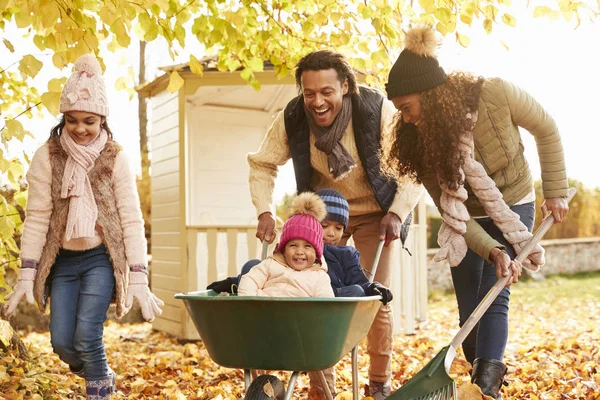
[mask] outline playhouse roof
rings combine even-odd
[[[147,97],[151,97],[155,94],[163,90],[168,84],[171,72],[176,71],[184,79],[192,77],[200,78],[199,76],[193,73],[191,70],[189,62],[176,64],[161,67],[157,68],[165,73],[159,76],[152,81],[142,85],[140,85],[135,88],[138,93]],[[210,76],[210,74],[230,74],[230,72],[220,72],[217,67],[218,58],[215,54],[211,56],[205,56],[199,59],[200,64],[203,66],[204,73]],[[274,66],[270,61],[266,61],[263,63],[265,72],[270,72],[274,71]]]

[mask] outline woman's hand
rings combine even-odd
[[[552,198],[545,199],[541,206],[542,216],[543,220],[551,212],[555,219],[555,223],[561,223],[563,219],[567,214],[569,210],[568,199],[560,197]]]
[[[490,253],[492,260],[495,265],[497,279],[499,280],[507,276],[512,275],[510,279],[506,283],[505,288],[511,285],[514,283],[518,282],[518,278],[521,276],[523,265],[517,260],[511,260],[509,255],[505,251],[496,248]]]

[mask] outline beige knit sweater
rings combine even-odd
[[[52,170],[49,157],[48,145],[46,143],[36,151],[26,176],[29,185],[26,217],[21,244],[21,258],[34,260],[38,262],[46,242],[46,236],[51,223],[50,219],[53,208],[51,192],[52,176]],[[144,223],[140,208],[139,197],[137,190],[134,171],[125,153],[121,150],[115,159],[114,174],[114,191],[123,233],[127,258],[129,266],[142,264],[147,266],[147,250],[144,229]],[[63,238],[62,248],[73,250],[85,250],[93,248],[101,244],[103,234],[111,234],[107,232],[99,232],[97,227],[94,237],[77,238],[67,241]]]
[[[310,134],[311,158],[311,163],[313,170],[311,185],[315,190],[326,188],[335,189],[347,198],[351,217],[361,215],[383,211],[377,202],[358,154],[352,123],[349,123],[342,140],[342,144],[352,156],[357,165],[343,180],[335,182],[329,170],[326,154],[315,147],[316,137]],[[257,211],[257,215],[267,212],[272,212],[273,194],[274,186],[278,171],[278,167],[284,165],[291,157],[285,129],[284,116],[283,110],[277,116],[267,133],[257,152],[248,154],[248,161],[250,168],[249,184],[251,197]],[[403,220],[410,211],[414,208],[423,192],[423,187],[411,180],[406,180],[398,183],[398,189],[389,211],[395,213]],[[381,125],[382,138],[391,133],[393,120],[396,110],[391,102],[384,100],[382,108]]]

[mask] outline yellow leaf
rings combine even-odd
[[[43,63],[35,58],[34,56],[30,55],[26,55],[20,60],[19,65],[19,70],[23,73],[33,78],[38,74],[43,65]]]
[[[3,42],[6,48],[12,53],[14,52],[14,47],[10,41],[6,39],[3,39]]]
[[[41,97],[42,103],[48,110],[51,114],[55,116],[59,114],[60,98],[60,92],[45,92]]]
[[[274,398],[275,396],[275,392],[273,387],[269,380],[263,387],[263,392],[270,398]]]
[[[20,12],[17,12],[14,16],[15,22],[18,28],[25,28],[29,27],[30,24],[31,26],[31,20],[30,11],[24,3],[21,7]]]
[[[57,68],[61,69],[67,65],[67,61],[65,57],[65,53],[63,52],[55,52],[52,58],[53,63]]]
[[[15,202],[19,205],[24,208],[26,207],[27,197],[27,196],[26,192],[18,192],[14,197]]]
[[[463,400],[481,400],[483,395],[480,388],[476,385],[471,383],[465,383],[457,387],[457,398]]]
[[[516,26],[516,18],[511,15],[507,13],[506,13],[502,16],[502,20],[505,24],[509,26],[514,27]]]
[[[465,14],[461,14],[460,16],[460,20],[464,23],[470,26],[472,23],[472,16],[470,15]]]
[[[550,14],[552,10],[549,7],[545,6],[536,6],[534,10],[533,15],[536,18],[546,16]]]
[[[311,35],[315,28],[315,24],[310,21],[305,21],[302,27],[304,35],[308,37]]]
[[[173,71],[170,76],[168,88],[167,89],[172,93],[176,92],[177,91],[183,87],[184,83],[184,79],[180,77],[180,75],[176,72],[178,71]]]
[[[22,123],[14,119],[13,119],[11,120],[6,121],[6,127],[2,133],[5,140],[9,140],[13,137],[22,135],[23,129]]]
[[[452,15],[451,11],[447,8],[443,7],[441,7],[436,10],[435,15],[438,20],[444,24],[450,22],[451,15]]]
[[[425,12],[425,13],[430,14],[434,13],[436,9],[435,7],[434,0],[419,0],[419,4],[421,7]]]
[[[159,32],[156,24],[153,24],[150,28],[145,34],[144,36],[144,40],[148,42],[153,41],[157,37]]]
[[[10,170],[16,178],[23,177],[25,170],[18,158],[16,158],[10,161]]]
[[[490,19],[485,19],[483,23],[483,26],[485,30],[488,34],[491,34],[493,25],[493,21]]]
[[[189,60],[191,72],[198,75],[203,76],[203,67],[201,63],[199,61],[194,55],[190,55],[190,62]]]
[[[124,77],[119,77],[115,83],[115,88],[118,90],[126,90],[128,87],[128,78]]]
[[[16,225],[13,220],[9,217],[5,215],[4,216],[0,216],[0,237],[5,238],[9,238],[13,236],[15,229]]]
[[[0,319],[0,342],[2,342],[4,346],[4,347],[8,348],[9,347],[11,343],[11,339],[13,334],[13,330],[11,326],[8,321]]]
[[[466,48],[467,47],[468,47],[470,43],[470,39],[465,35],[461,34],[457,32],[456,35],[456,37],[460,45]]]
[[[62,88],[67,79],[66,77],[61,77],[63,78],[57,78],[51,79],[48,83],[48,90],[51,92],[56,92],[60,93],[62,92]]]
[[[252,60],[248,61],[248,67],[252,69],[252,71],[257,72],[263,71],[264,69],[264,63],[262,59],[258,58],[253,58]]]

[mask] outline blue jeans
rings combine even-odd
[[[51,314],[50,323],[51,342],[54,350],[63,361],[67,363],[72,371],[84,376],[87,381],[103,380],[109,378],[110,370],[108,366],[103,340],[103,325],[106,320],[106,314],[114,292],[115,280],[111,261],[104,244],[85,251],[72,251],[61,249],[52,268],[50,276]]]
[[[508,319],[510,287],[503,289],[498,296],[466,339],[462,346],[467,359],[471,364],[475,358],[487,358],[502,361],[508,337]],[[495,267],[469,249],[464,259],[457,267],[451,268],[451,272],[459,310],[459,320],[461,328],[483,298],[497,281]],[[507,241],[500,230],[490,218],[476,219],[487,233],[506,247],[506,251],[513,260],[516,256],[514,249]],[[521,222],[531,231],[533,226],[535,214],[535,202],[510,207],[512,211],[516,212],[520,217]]]

